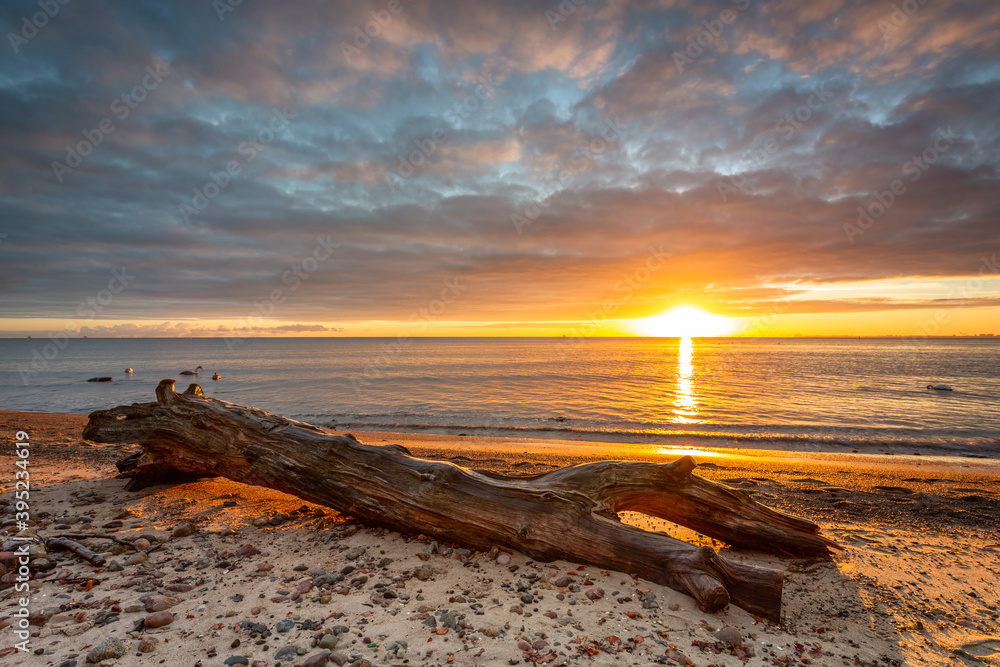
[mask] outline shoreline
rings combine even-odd
[[[112,636],[124,641],[130,650],[113,664],[126,665],[165,660],[169,664],[221,665],[232,656],[275,666],[277,653],[290,645],[305,649],[281,664],[319,664],[325,630],[345,626],[328,662],[359,656],[347,664],[470,665],[514,664],[552,655],[548,664],[685,664],[680,655],[699,665],[829,664],[1000,664],[1000,594],[990,582],[1000,578],[1000,541],[995,520],[1000,514],[1000,462],[992,459],[712,448],[685,449],[638,446],[625,451],[608,443],[353,430],[364,445],[402,444],[414,455],[497,472],[536,474],[567,465],[614,457],[663,462],[691,453],[698,462],[697,475],[747,491],[767,505],[812,519],[845,548],[830,561],[785,559],[729,549],[689,531],[643,515],[621,516],[628,523],[722,549],[728,558],[786,570],[782,625],[763,624],[734,606],[719,615],[702,614],[687,595],[619,573],[590,572],[590,579],[608,594],[597,600],[554,582],[577,569],[573,563],[536,564],[515,551],[496,561],[485,552],[464,552],[414,536],[372,529],[288,495],[217,478],[126,494],[112,464],[134,447],[97,445],[79,439],[86,416],[0,410],[0,429],[11,443],[18,427],[32,438],[32,501],[46,535],[92,526],[94,548],[121,564],[121,572],[92,567],[64,552],[33,591],[31,609],[47,616],[31,646],[44,649],[43,656],[7,655],[12,664],[61,664],[74,658],[83,667],[87,651],[71,647],[97,644]],[[159,594],[174,598],[174,620],[162,628],[131,631],[148,613],[143,597]],[[14,643],[8,623],[15,603],[11,588],[0,589],[0,653]],[[0,454],[0,502],[12,499],[13,447]],[[321,577],[352,566],[367,581],[323,586]],[[718,633],[730,626],[753,656],[747,657],[719,644]],[[96,536],[105,534],[129,541],[141,535],[155,538],[143,554]],[[97,582],[87,594],[71,575],[88,573]],[[520,600],[526,573],[533,605]],[[198,528],[192,536],[174,532],[187,522]],[[247,622],[266,626],[268,635],[248,629]],[[308,589],[294,600],[279,591]],[[380,597],[391,586],[398,597]]]

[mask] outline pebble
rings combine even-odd
[[[288,632],[293,629],[295,625],[294,621],[287,619],[283,619],[276,624],[275,629],[278,633],[284,633]]]
[[[195,531],[194,525],[190,523],[183,523],[178,526],[172,531],[172,538],[179,538],[188,536],[192,535]]]
[[[233,655],[229,657],[224,661],[224,665],[230,666],[237,665],[249,665],[249,661],[246,657]]]
[[[416,568],[415,568],[413,573],[415,577],[419,580],[424,581],[429,580],[433,575],[433,571],[431,567],[425,566],[421,566]]]
[[[144,553],[137,553],[130,556],[124,561],[124,565],[127,566],[137,565],[145,562],[148,560],[148,556]]]
[[[274,659],[277,661],[291,660],[306,652],[300,646],[290,645],[280,650],[275,654]]]
[[[715,635],[718,640],[722,642],[737,645],[741,644],[742,640],[740,632],[735,627],[727,626],[716,631]]]
[[[151,544],[150,541],[144,538],[138,538],[132,542],[132,546],[137,549],[144,551],[150,548]]]
[[[602,588],[596,587],[595,588],[591,588],[586,591],[586,597],[591,600],[597,600],[603,598],[605,592]]]
[[[302,662],[302,667],[324,667],[330,659],[330,653],[322,653],[311,656]]]
[[[174,621],[174,617],[172,613],[168,611],[157,611],[146,616],[143,622],[143,626],[147,628],[158,628],[168,625]]]
[[[505,566],[509,565],[511,561],[510,555],[506,553],[501,553],[497,558],[496,562],[500,565]]]
[[[153,637],[144,637],[140,642],[138,648],[139,652],[145,653],[149,653],[154,651],[158,643],[157,639]]]
[[[160,595],[153,595],[145,600],[145,608],[148,613],[157,612],[166,610],[180,603],[180,599],[168,596]]]
[[[111,560],[106,567],[107,571],[112,572],[119,572],[124,570],[124,566],[115,560]]]
[[[326,634],[321,637],[317,643],[317,646],[320,648],[330,650],[335,649],[339,640],[337,636],[330,634]]]
[[[121,640],[115,637],[108,637],[95,646],[87,653],[86,660],[89,663],[98,663],[110,659],[116,659],[122,657],[128,650],[126,644]]]

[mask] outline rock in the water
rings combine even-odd
[[[100,376],[98,377],[89,378],[86,382],[109,382],[113,381],[113,378],[109,376]]]
[[[168,625],[174,621],[174,617],[172,613],[164,610],[152,613],[145,617],[143,624],[145,628],[158,628]]]
[[[121,640],[115,637],[108,637],[95,646],[87,653],[86,660],[89,663],[98,663],[110,659],[116,659],[122,657],[128,650],[126,644]]]

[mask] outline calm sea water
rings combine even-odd
[[[894,339],[413,339],[400,346],[391,339],[247,339],[230,350],[223,339],[72,339],[59,351],[45,339],[0,340],[0,408],[84,413],[121,404],[151,401],[157,381],[171,376],[182,390],[188,382],[178,371],[203,365],[199,381],[209,396],[340,429],[423,430],[442,433],[608,440],[616,442],[871,452],[892,451],[1000,457],[1000,339],[935,339],[918,344]],[[951,393],[926,390],[926,384],[943,382],[955,387]],[[87,377],[113,375],[112,383],[87,383]]]

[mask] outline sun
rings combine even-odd
[[[704,337],[723,336],[733,333],[735,329],[734,321],[730,318],[713,314],[695,306],[687,305],[679,305],[659,315],[634,321],[634,328],[639,335],[654,337]]]

